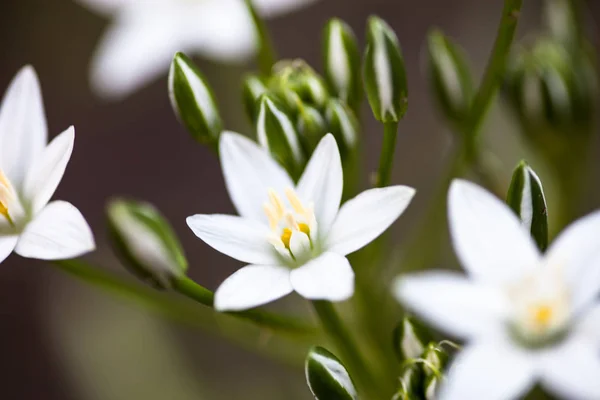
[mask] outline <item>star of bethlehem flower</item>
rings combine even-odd
[[[541,254],[530,236],[516,216],[505,204],[477,185],[455,179],[449,193],[449,221],[454,248],[468,276],[450,272],[428,272],[398,279],[394,294],[407,306],[433,325],[467,342],[452,364],[439,398],[443,400],[485,399],[492,400],[520,398],[537,382],[560,397],[568,399],[600,400],[600,304],[597,299],[600,291],[600,212],[596,212],[573,223],[554,241],[546,253]]]
[[[215,293],[215,309],[222,311],[244,310],[270,302],[295,291],[307,299],[341,301],[352,296],[354,289],[354,272],[345,256],[363,247],[384,232],[404,211],[414,194],[414,189],[404,186],[396,186],[367,190],[340,206],[343,186],[342,166],[336,141],[331,134],[326,135],[319,143],[297,184],[293,182],[285,170],[262,148],[252,141],[236,133],[224,132],[221,136],[219,146],[221,163],[227,189],[232,201],[240,216],[222,215],[195,215],[187,219],[188,225],[199,238],[220,252],[250,265],[243,267],[225,280]]]
[[[125,97],[168,71],[172,59],[176,52],[195,53],[217,60],[239,62],[247,59],[255,52],[257,37],[253,23],[243,0],[75,0],[83,5],[113,20],[95,53],[91,68],[91,80],[94,90],[99,94],[109,98]],[[316,0],[253,0],[253,4],[259,14],[266,17],[281,15],[311,3]]]
[[[70,127],[47,144],[47,126],[38,79],[32,67],[26,65],[17,75],[9,86],[0,106],[0,262],[4,260],[13,250],[21,256],[42,259],[61,259],[72,258],[93,250],[95,246],[92,232],[80,212],[70,203],[63,201],[55,201],[49,202],[62,178],[72,152],[74,140],[74,128]]]

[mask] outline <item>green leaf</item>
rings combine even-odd
[[[428,70],[432,92],[441,111],[448,120],[458,125],[465,124],[468,117],[473,96],[473,85],[472,78],[463,50],[451,41],[440,30],[433,30],[428,34],[427,43],[427,52]]]
[[[541,251],[545,251],[548,243],[547,205],[541,181],[535,172],[525,161],[521,161],[514,171],[507,197],[507,202],[520,219],[523,225],[531,234]]]
[[[162,216],[157,209],[147,203],[121,199],[112,199],[107,206],[107,216],[109,228],[109,234],[117,254],[129,270],[141,279],[148,281],[156,287],[163,288],[171,288],[173,280],[184,276],[188,266],[182,247],[169,223]]]
[[[357,393],[351,378],[345,367],[339,359],[327,350],[321,347],[313,347],[309,352],[305,364],[305,372],[308,385],[316,400],[353,400],[357,399]]]
[[[258,101],[259,107],[259,112],[256,124],[256,128],[259,144],[270,152],[275,159],[283,166],[294,179],[298,178],[304,166],[305,161],[305,157],[299,141],[298,134],[290,116],[284,106],[271,96],[267,94],[262,94]]]
[[[212,91],[203,75],[191,60],[184,53],[177,53],[172,61],[169,73],[169,94],[173,110],[196,141],[216,147],[222,128],[222,121]]]
[[[382,122],[398,122],[404,115],[407,109],[408,101],[408,92],[405,66],[398,40],[392,29],[380,18],[373,16],[368,19],[367,36],[367,46],[364,59],[363,76],[368,99],[375,118]]]
[[[360,66],[360,56],[356,36],[350,27],[343,21],[337,18],[333,18],[329,20],[324,29],[323,36],[323,54],[325,78],[332,93],[355,110],[358,108],[362,99],[362,87]]]

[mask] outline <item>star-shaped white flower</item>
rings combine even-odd
[[[395,289],[396,296],[410,309],[444,331],[466,341],[466,345],[452,364],[439,398],[445,400],[485,399],[490,400],[514,399],[523,395],[538,381],[547,389],[566,399],[600,399],[600,306],[597,299],[600,288],[600,212],[596,212],[572,224],[554,242],[545,254],[540,254],[533,241],[516,216],[504,203],[477,185],[456,179],[452,184],[449,194],[449,219],[454,248],[468,276],[450,272],[428,272],[398,279]]]
[[[217,250],[238,260],[252,264],[242,268],[225,280],[215,293],[215,309],[222,311],[242,310],[265,304],[295,291],[305,298],[341,301],[350,297],[354,291],[354,272],[345,256],[363,247],[384,232],[404,211],[414,194],[414,189],[403,186],[397,186],[368,190],[348,201],[340,208],[343,184],[342,166],[336,141],[331,134],[326,135],[318,145],[296,186],[283,168],[262,148],[252,141],[238,134],[225,132],[221,136],[219,146],[221,163],[229,195],[240,216],[220,215],[196,215],[188,218],[187,223],[198,237]]]
[[[99,13],[112,18],[113,22],[101,41],[92,62],[91,71],[92,85],[96,92],[107,97],[117,98],[128,95],[168,71],[172,59],[176,52],[194,53],[218,60],[227,61],[243,61],[254,53],[257,39],[252,21],[243,0],[75,0]],[[284,14],[316,0],[253,0],[257,10],[262,16],[269,17]]]
[[[0,107],[0,262],[4,260],[13,250],[21,256],[42,259],[61,259],[72,258],[93,250],[95,246],[92,232],[82,215],[72,204],[62,201],[49,202],[61,180],[72,152],[74,139],[74,129],[71,127],[59,135],[47,145],[47,126],[38,79],[32,67],[26,66],[16,76],[7,90]]]

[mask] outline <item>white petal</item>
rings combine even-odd
[[[581,312],[577,322],[575,325],[573,334],[577,336],[577,337],[595,344],[600,349],[600,303],[595,303],[590,306]]]
[[[291,272],[291,282],[294,290],[307,299],[316,300],[343,301],[351,297],[354,292],[354,273],[347,259],[340,255],[331,252],[323,254]]]
[[[19,238],[15,251],[20,255],[24,257],[48,260],[75,258],[95,249],[94,238],[91,229],[78,209],[68,202],[60,201],[55,201],[48,204],[27,226]]]
[[[0,108],[0,167],[11,181],[17,190],[21,190],[27,171],[35,160],[41,153],[47,141],[47,127],[40,86],[36,73],[31,66],[26,66],[20,70],[7,89]]]
[[[278,259],[272,246],[268,241],[269,232],[267,227],[250,220],[235,216],[227,215],[203,215],[199,214],[186,218],[187,224],[198,237],[210,246],[220,252],[238,260],[245,262],[259,264],[278,264]]]
[[[294,11],[300,8],[313,3],[317,0],[253,0],[253,4],[261,15],[267,17],[271,17]]]
[[[270,302],[280,298],[292,292],[292,287],[290,283],[290,272],[288,268],[276,266],[250,265],[240,269],[225,280],[215,292],[214,306],[217,311],[240,311],[259,306]]]
[[[24,197],[28,202],[31,207],[34,214],[43,208],[48,202],[53,195],[61,180],[72,153],[74,142],[74,128],[70,127],[65,131],[52,140],[52,141],[35,161],[26,176],[23,191]]]
[[[533,360],[506,343],[493,341],[488,343],[478,343],[466,346],[457,356],[452,364],[445,381],[441,386],[438,400],[465,400],[469,399],[502,400],[516,399],[524,395],[533,384],[536,378],[536,366]]]
[[[503,320],[509,309],[508,301],[500,290],[495,287],[472,281],[459,274],[447,272],[429,272],[398,278],[395,283],[394,288],[395,297],[407,307],[433,325],[450,334],[462,338],[470,338],[476,336],[492,334],[497,331],[504,329]]]
[[[179,7],[175,7],[165,2],[139,7],[127,7],[118,14],[112,25],[105,34],[95,54],[92,62],[91,77],[92,86],[96,93],[104,97],[116,99],[121,98],[144,86],[168,71],[172,58],[177,51],[187,51],[184,41],[184,33],[186,26],[181,26],[181,18],[186,15]]]
[[[18,236],[15,235],[11,236],[0,236],[0,263],[6,259],[14,249],[16,245],[18,240]]]
[[[225,182],[231,199],[239,214],[243,217],[262,222],[266,224],[267,220],[263,210],[263,204],[268,201],[268,189],[273,189],[281,195],[286,188],[293,188],[293,182],[285,170],[263,149],[254,142],[239,134],[231,132],[225,132],[221,134],[219,146],[220,156]]]
[[[293,231],[290,240],[290,250],[296,259],[300,258],[304,255],[310,254],[311,249],[310,240],[308,236],[304,232],[298,231]]]
[[[451,234],[455,250],[463,266],[471,276],[479,280],[496,283],[503,283],[520,277],[532,270],[537,264],[540,256],[536,246],[528,233],[523,228],[517,217],[507,205],[484,189],[472,183],[462,180],[454,180],[449,191],[449,221]]]
[[[354,252],[372,241],[384,232],[405,210],[415,193],[414,189],[404,186],[394,186],[385,188],[369,189],[343,204],[334,222],[327,239],[327,250],[344,255]]]
[[[313,203],[320,234],[323,238],[328,233],[339,209],[343,187],[343,177],[342,166],[338,147],[333,135],[327,134],[319,143],[307,165],[305,170],[300,179],[297,188],[297,192],[300,198],[307,204]]]
[[[98,13],[106,15],[111,15],[117,12],[126,6],[139,2],[139,0],[74,0],[78,3]]]
[[[558,350],[545,358],[542,364],[543,371],[542,376],[542,385],[562,398],[576,400],[593,400],[600,399],[600,354],[597,346],[593,346],[591,342],[587,342],[582,340],[570,340],[568,344],[560,347]]]
[[[548,263],[562,268],[572,288],[573,298],[573,307],[577,310],[584,307],[597,297],[600,289],[600,210],[576,221],[564,230],[557,239],[553,241],[547,252],[546,258]]]

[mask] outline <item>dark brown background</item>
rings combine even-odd
[[[40,75],[51,136],[74,124],[77,134],[74,156],[56,196],[77,204],[94,229],[99,249],[90,258],[121,272],[104,238],[103,208],[107,199],[115,193],[153,201],[165,214],[179,233],[191,265],[190,276],[212,289],[239,265],[205,246],[185,226],[185,216],[201,212],[232,212],[215,156],[206,149],[195,144],[173,117],[166,92],[166,76],[120,103],[105,103],[92,94],[87,83],[87,68],[94,46],[108,22],[68,0],[1,0],[0,5],[0,88],[1,92],[19,68],[26,63],[33,64]],[[0,393],[4,399],[176,399],[310,398],[300,371],[286,370],[205,333],[170,323],[126,302],[114,300],[55,270],[51,265],[12,256],[0,266]],[[348,21],[362,38],[367,15],[377,14],[385,18],[398,33],[406,60],[410,86],[409,111],[401,126],[393,182],[415,186],[420,191],[416,201],[394,229],[399,242],[412,233],[442,170],[452,137],[435,112],[422,71],[421,51],[426,31],[437,25],[463,45],[470,54],[475,71],[480,74],[491,46],[502,4],[502,0],[323,0],[314,6],[269,22],[282,57],[302,57],[320,67],[320,33],[325,20],[335,15]],[[535,166],[536,158],[523,146],[510,116],[499,101],[486,125],[485,141],[498,155],[504,180],[517,160],[527,156]],[[242,73],[252,66],[224,66],[198,60],[213,84],[229,129],[247,129],[237,91]],[[364,152],[365,156],[364,181],[375,167],[382,134],[365,107]],[[519,37],[538,28],[541,1],[525,1]],[[597,189],[589,189],[586,201],[589,209],[600,205]],[[600,11],[598,1],[589,1],[590,19]]]

